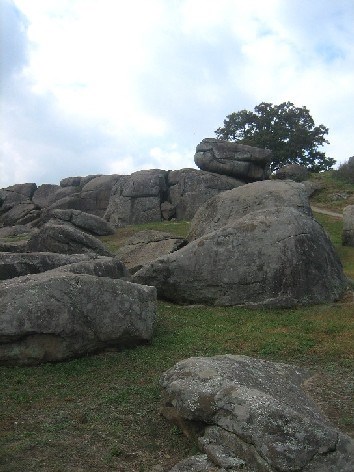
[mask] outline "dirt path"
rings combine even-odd
[[[336,212],[329,210],[328,210],[314,206],[311,205],[312,212],[313,211],[319,213],[324,214],[335,217],[341,218],[342,220],[344,214]]]

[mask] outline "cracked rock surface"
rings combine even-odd
[[[225,355],[208,358],[191,358],[180,362],[162,375],[163,400],[162,413],[181,427],[185,433],[191,437],[197,437],[197,442],[203,454],[183,461],[170,471],[181,472],[185,470],[195,470],[275,472],[297,471],[310,472],[352,472],[354,464],[354,443],[352,439],[333,427],[303,390],[302,385],[309,375],[293,366],[256,359],[244,356]]]

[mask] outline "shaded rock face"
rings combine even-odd
[[[286,307],[329,302],[338,299],[344,291],[347,283],[343,273],[341,264],[328,237],[319,224],[313,218],[288,207],[283,209],[272,209],[256,211],[239,218],[234,224],[220,228],[197,239],[181,249],[167,256],[162,257],[145,266],[133,275],[133,280],[138,283],[153,285],[157,288],[159,297],[179,303],[203,303],[213,305],[281,306]]]
[[[304,185],[293,182],[265,181],[249,184],[220,194],[209,200],[207,204],[200,207],[192,221],[188,239],[193,240],[222,227],[231,225],[244,216],[252,212],[274,208],[280,208],[291,207],[307,215],[312,216],[312,213]]]
[[[308,169],[304,166],[299,165],[295,164],[290,164],[284,166],[277,170],[275,174],[275,178],[282,180],[287,180],[289,179],[298,182],[302,182],[308,179],[309,175],[309,173]]]
[[[145,265],[161,256],[172,253],[188,243],[184,238],[178,238],[169,233],[162,232],[158,231],[146,230],[137,233],[127,240],[125,244],[118,250],[117,255],[122,261],[132,274]]]
[[[38,232],[31,236],[27,244],[27,251],[32,252],[50,252],[66,254],[94,253],[105,256],[110,256],[111,254],[106,249],[104,245],[95,237],[81,231],[69,224],[53,224],[50,222],[40,228]]]
[[[163,171],[158,169],[151,169],[153,170],[139,171],[134,173],[129,176],[122,176],[117,182],[112,191],[108,207],[105,213],[105,219],[116,227],[120,227],[132,224],[144,223],[161,220],[161,210],[160,206],[165,197],[167,189],[166,181],[167,171]]]
[[[171,171],[168,175],[169,201],[175,209],[175,215],[178,220],[185,220],[190,221],[194,216],[199,207],[204,204],[212,197],[226,190],[241,186],[246,182],[230,177],[213,173],[200,171],[193,169],[183,169],[181,170]]]
[[[77,210],[68,209],[68,210],[53,209],[46,211],[41,220],[44,224],[47,221],[53,220],[58,223],[63,222],[70,223],[74,226],[84,231],[98,236],[109,235],[114,233],[114,229],[112,227],[107,221],[102,218],[95,215],[84,212]]]
[[[197,147],[194,159],[197,166],[202,170],[224,175],[228,175],[235,178],[242,179],[247,182],[259,180],[263,180],[269,176],[269,167],[271,160],[271,151],[263,149],[226,141],[210,138],[205,138]]]
[[[112,347],[119,347],[148,341],[152,338],[155,316],[156,292],[153,287],[139,286],[120,279],[113,279],[53,270],[44,273],[17,278],[0,283],[0,297],[2,309],[0,315],[0,363],[4,365],[26,365],[64,360]]]
[[[276,472],[298,471],[315,472],[352,472],[354,457],[354,444],[353,440],[333,427],[303,390],[302,386],[307,377],[305,373],[290,365],[269,362],[242,356],[227,355],[208,358],[191,358],[180,362],[162,375],[161,382],[163,393],[162,414],[193,433],[193,424],[199,422],[198,443],[203,455],[190,459],[191,470],[241,470]],[[173,468],[171,472],[181,472],[186,470],[186,460]],[[205,469],[198,468],[204,462]]]
[[[99,257],[95,255],[87,254],[75,254],[69,255],[46,252],[40,252],[36,253],[0,253],[0,280],[4,280],[31,274],[35,274],[58,268],[66,272],[80,273],[113,278],[118,278],[127,277],[128,274],[124,265],[119,259],[108,257]]]
[[[354,205],[349,205],[343,209],[343,221],[342,240],[342,244],[346,246],[354,246]]]

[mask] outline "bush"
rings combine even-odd
[[[348,161],[340,165],[337,171],[336,172],[337,177],[342,180],[348,183],[354,183],[354,156],[353,156],[348,159]]]

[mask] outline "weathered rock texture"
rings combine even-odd
[[[103,277],[118,278],[127,277],[128,274],[124,265],[118,258],[106,257],[88,254],[74,254],[70,255],[46,252],[30,253],[8,253],[4,252],[0,254],[0,280],[4,280],[31,274],[35,274],[59,268],[63,271],[68,272],[89,274]]]
[[[82,254],[69,255],[46,252],[32,253],[16,253],[0,252],[0,280],[4,280],[16,277],[43,272],[65,265],[90,260],[93,256]]]
[[[292,306],[330,302],[339,298],[345,290],[346,283],[341,264],[328,237],[319,224],[312,218],[290,207],[255,211],[240,218],[233,224],[207,234],[168,256],[161,257],[147,265],[133,275],[134,282],[156,286],[159,297],[179,303],[203,303],[215,305]]]
[[[244,356],[225,355],[208,358],[191,358],[180,362],[162,376],[163,400],[162,413],[179,425],[188,433],[197,435],[200,449],[207,455],[191,459],[191,470],[199,471],[203,470],[230,471],[242,470],[264,472],[285,472],[292,471],[315,472],[352,472],[354,463],[354,441],[333,427],[303,390],[302,386],[307,374],[292,366],[254,359]],[[186,463],[182,463],[171,470],[175,472],[186,471]],[[198,468],[198,464],[204,463],[205,469]],[[194,427],[198,423],[199,431]]]
[[[185,220],[190,221],[194,216],[199,207],[208,201],[212,197],[222,192],[245,184],[245,182],[225,175],[219,175],[215,173],[200,171],[193,169],[183,169],[181,170],[171,171],[168,175],[169,201],[175,209],[175,217],[179,220]]]
[[[312,213],[304,185],[293,182],[269,181],[251,183],[249,184],[220,194],[209,200],[207,204],[200,207],[192,221],[188,239],[193,240],[213,231],[223,227],[232,225],[239,219],[252,212],[265,210],[275,208],[283,209],[289,207],[293,208],[306,215],[312,216]]]
[[[263,180],[268,177],[269,167],[271,160],[271,151],[232,142],[225,141],[212,138],[205,138],[197,147],[194,159],[197,166],[202,170],[230,176],[250,182],[258,180]]]
[[[342,240],[342,244],[346,246],[354,246],[354,205],[349,205],[343,209],[343,221]]]
[[[105,256],[110,256],[110,254],[100,240],[80,230],[69,224],[53,224],[50,222],[41,227],[41,229],[30,238],[27,244],[27,251],[32,252],[53,252],[65,254],[94,253]]]
[[[158,231],[146,230],[137,233],[127,240],[124,245],[117,251],[117,255],[123,262],[130,272],[134,273],[145,265],[161,256],[172,253],[188,243],[184,238],[178,238],[172,234]]]
[[[153,287],[141,286],[122,280],[90,275],[75,274],[58,270],[12,279],[0,283],[0,302],[2,308],[0,314],[0,363],[5,365],[28,364],[57,361],[80,356],[110,347],[118,347],[150,340],[152,336],[155,316],[156,292]]]
[[[42,216],[42,223],[53,220],[53,224],[59,224],[62,222],[69,223],[81,230],[97,236],[109,235],[114,233],[114,230],[108,222],[102,218],[95,215],[77,210],[68,209],[68,210],[53,209],[45,212]]]
[[[309,171],[305,166],[294,164],[289,164],[284,166],[277,170],[275,174],[275,178],[282,180],[292,180],[298,182],[302,182],[307,180],[309,176]]]

